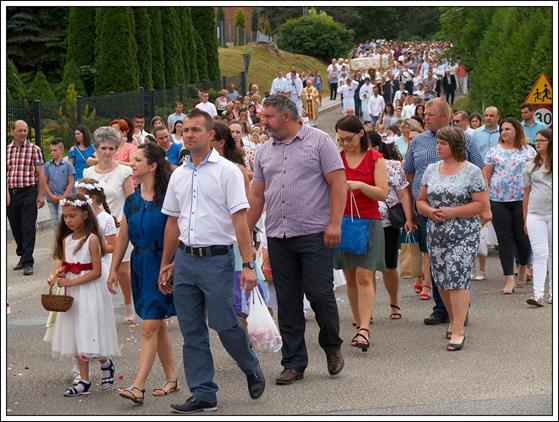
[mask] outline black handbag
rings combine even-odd
[[[399,229],[405,225],[406,219],[402,204],[400,203],[395,204],[393,207],[389,207],[385,200],[386,207],[387,205],[389,219],[392,227]]]

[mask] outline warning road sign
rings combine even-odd
[[[545,74],[541,73],[531,89],[528,95],[525,100],[525,103],[536,105],[552,105],[552,86]]]

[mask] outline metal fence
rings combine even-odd
[[[14,102],[8,101],[7,108],[8,138],[11,138],[11,130],[14,121],[21,119],[26,121],[31,129],[30,138],[34,143],[42,148],[43,144],[43,132],[50,132],[53,128],[60,129],[62,123],[61,118],[70,124],[66,125],[73,130],[77,125],[86,123],[95,110],[95,118],[93,123],[89,122],[91,131],[100,126],[109,124],[110,120],[121,117],[132,117],[136,115],[144,115],[147,124],[155,114],[165,118],[174,111],[174,107],[177,101],[184,102],[186,111],[195,105],[200,89],[209,90],[211,102],[218,95],[220,90],[234,84],[240,93],[246,93],[248,88],[245,71],[235,76],[224,76],[219,80],[201,82],[197,85],[180,86],[175,88],[163,90],[147,90],[141,87],[134,91],[115,93],[111,93],[107,95],[84,97],[78,96],[74,103],[66,101],[42,102],[38,100]],[[72,134],[66,133],[64,137],[71,137]]]

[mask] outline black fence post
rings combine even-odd
[[[145,91],[143,87],[140,87],[139,90],[139,114],[144,115],[145,111]]]
[[[227,78],[226,76],[222,76],[222,89],[227,89]]]
[[[247,85],[246,74],[244,71],[240,73],[241,79],[240,83],[241,85],[240,87],[241,95],[244,96],[246,95],[247,89]]]
[[[77,98],[77,125],[81,125],[82,123],[82,107],[83,109],[82,97],[78,95]]]
[[[41,122],[42,118],[41,115],[41,104],[39,99],[34,100],[32,105],[33,109],[33,121],[35,133],[35,144],[42,149],[42,145]]]
[[[150,108],[151,117],[154,117],[155,115],[156,94],[156,91],[153,89],[152,88],[150,92],[151,94],[151,100],[150,104],[151,110]]]

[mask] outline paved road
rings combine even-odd
[[[400,294],[403,319],[398,321],[389,320],[388,297],[380,281],[371,336],[373,345],[366,354],[349,346],[353,332],[349,308],[344,287],[336,289],[346,365],[340,377],[332,378],[327,375],[324,353],[317,345],[318,327],[313,317],[308,321],[306,338],[310,361],[303,380],[291,386],[275,386],[272,379],[280,373],[280,354],[261,354],[262,367],[268,381],[267,390],[259,401],[249,399],[244,376],[223,349],[215,333],[210,333],[218,386],[218,410],[215,415],[552,415],[552,306],[532,310],[525,303],[531,292],[531,284],[510,296],[499,295],[501,276],[499,261],[495,251],[490,251],[487,270],[488,280],[472,282],[472,304],[465,348],[457,353],[446,352],[445,326],[425,326],[422,321],[431,311],[432,301],[420,301],[412,290],[410,280],[403,280]],[[10,270],[16,263],[14,242],[7,243],[8,300],[12,308],[7,323],[7,415],[169,415],[170,403],[182,401],[188,392],[182,372],[179,378],[180,393],[159,399],[147,394],[143,407],[121,399],[114,390],[100,391],[100,370],[92,369],[94,385],[91,396],[64,399],[61,392],[69,386],[71,363],[51,358],[48,344],[42,341],[47,313],[40,306],[40,293],[46,290],[46,279],[51,264],[52,238],[49,232],[41,232],[37,241],[35,275],[27,278]],[[141,335],[140,325],[130,327],[118,322],[118,334],[123,356],[115,358],[118,379],[115,386],[127,387],[133,378]],[[174,317],[170,326],[178,367],[182,366],[181,335]],[[340,110],[334,110],[319,117],[319,125],[330,133]],[[146,386],[148,392],[164,380],[160,365],[156,364]],[[119,322],[122,318],[122,299],[117,295],[114,309]]]

